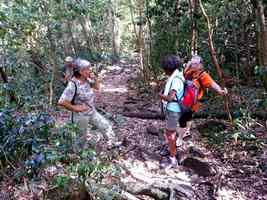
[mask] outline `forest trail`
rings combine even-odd
[[[138,71],[137,62],[123,61],[118,65],[109,66],[101,73],[102,81],[101,90],[96,93],[96,107],[108,118],[114,123],[113,127],[119,138],[122,143],[122,147],[112,150],[115,155],[114,163],[120,165],[122,170],[120,181],[125,187],[127,199],[192,199],[204,200],[211,199],[225,200],[267,199],[266,192],[267,177],[260,173],[256,159],[249,156],[246,152],[235,149],[224,147],[222,152],[210,145],[199,131],[211,131],[220,129],[227,134],[227,129],[230,129],[230,125],[226,121],[211,119],[200,119],[194,120],[190,138],[187,138],[182,147],[178,148],[178,158],[183,162],[175,169],[166,170],[160,169],[159,162],[164,158],[159,155],[159,151],[162,146],[164,141],[163,132],[165,125],[164,121],[160,120],[152,120],[124,117],[121,113],[130,111],[158,113],[159,109],[158,99],[152,97],[145,93],[139,93],[136,88],[136,79]],[[129,198],[130,193],[136,195]],[[215,140],[220,140],[220,138],[215,138]]]
[[[224,154],[211,147],[204,143],[199,130],[214,126],[219,126],[223,129],[229,128],[227,122],[223,121],[209,120],[205,121],[200,119],[194,122],[192,130],[192,137],[185,141],[183,146],[178,151],[179,158],[184,162],[176,168],[166,171],[159,168],[159,161],[163,158],[159,155],[159,151],[164,141],[163,132],[165,125],[164,121],[160,120],[149,120],[123,117],[120,113],[127,111],[141,110],[155,112],[159,111],[158,99],[152,99],[145,94],[139,94],[135,88],[130,84],[137,74],[137,64],[130,64],[126,62],[116,66],[109,66],[103,74],[103,86],[97,97],[97,107],[105,110],[114,123],[114,128],[123,144],[119,151],[119,155],[116,163],[123,167],[123,175],[120,180],[127,186],[125,189],[133,194],[139,195],[140,199],[145,199],[143,195],[148,195],[157,199],[172,198],[169,196],[173,195],[173,199],[177,199],[178,197],[185,196],[189,199],[233,199],[237,200],[252,199],[267,199],[266,192],[266,178],[262,177],[253,160],[243,152],[236,152],[229,149]],[[245,160],[240,161],[234,160],[236,154]]]

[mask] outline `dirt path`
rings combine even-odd
[[[126,199],[179,199],[206,200],[210,199],[223,200],[258,200],[267,199],[267,175],[260,170],[260,159],[259,155],[252,155],[240,145],[235,145],[221,141],[221,136],[216,135],[218,131],[224,134],[231,134],[231,128],[228,123],[222,120],[207,119],[203,119],[194,120],[190,138],[185,141],[183,146],[178,149],[178,158],[183,162],[176,169],[164,170],[159,168],[159,161],[164,158],[159,155],[159,151],[163,144],[163,133],[165,125],[164,121],[160,120],[149,120],[124,117],[119,113],[131,111],[146,111],[155,112],[159,111],[159,107],[157,98],[147,92],[139,94],[136,88],[137,67],[136,62],[125,61],[116,66],[109,66],[102,72],[101,76],[103,80],[101,89],[96,95],[96,106],[100,111],[104,111],[106,117],[113,121],[114,129],[123,145],[120,149],[115,149],[117,156],[115,162],[121,166],[122,172],[121,181],[125,187],[125,191],[134,196],[126,197]],[[212,144],[218,142],[218,146]],[[207,142],[212,138],[212,142]]]
[[[214,199],[227,200],[233,199],[237,200],[254,199],[267,199],[266,192],[266,178],[259,174],[259,171],[251,160],[228,160],[228,156],[217,152],[215,149],[209,148],[200,136],[199,127],[204,123],[202,119],[195,122],[192,131],[192,138],[187,141],[179,150],[179,157],[184,160],[183,164],[174,169],[164,171],[159,168],[159,161],[163,158],[159,156],[159,150],[164,141],[163,137],[164,121],[158,120],[145,120],[133,118],[122,117],[121,122],[113,125],[123,143],[123,147],[120,150],[120,157],[116,162],[125,167],[121,179],[124,184],[130,186],[125,189],[141,199],[155,199],[162,195],[163,200],[166,193],[168,198],[177,199],[187,195],[187,199]],[[140,107],[153,110],[157,109],[157,105],[144,98],[133,89],[129,87],[137,72],[135,64],[122,64],[118,66],[109,67],[103,75],[103,85],[102,89],[98,95],[97,105],[113,116],[123,111]],[[222,124],[227,128],[227,123],[221,122],[217,123]],[[239,161],[243,166],[236,165]],[[250,157],[242,157],[246,159]],[[168,181],[167,185],[164,181]]]

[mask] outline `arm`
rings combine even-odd
[[[165,96],[167,95],[159,94],[161,100],[163,100],[169,102],[175,100],[176,96],[176,91],[175,90],[171,90],[169,94],[170,95]]]
[[[89,110],[89,107],[83,104],[84,105],[72,105],[71,102],[64,100],[59,100],[58,105],[64,107],[64,108],[73,112],[84,112]]]
[[[99,79],[95,79],[93,83],[92,84],[92,88],[96,90],[99,90],[100,88],[100,80]]]
[[[63,92],[58,102],[58,105],[63,107],[73,112],[84,112],[90,109],[89,108],[89,107],[83,104],[84,105],[74,105],[71,103],[73,98],[74,98],[75,92],[75,84],[73,82],[69,82],[67,86]]]
[[[227,94],[228,92],[228,90],[226,88],[222,89],[215,81],[211,83],[211,88],[215,91],[220,95],[223,96]]]
[[[227,94],[228,92],[226,88],[222,89],[211,77],[208,73],[204,72],[200,78],[200,82],[204,89],[205,88],[210,88],[212,89],[220,95],[222,95],[222,96]]]
[[[175,100],[177,95],[179,96],[179,94],[183,92],[183,81],[179,78],[174,78],[172,81],[172,82],[169,94],[167,95],[160,94],[160,98],[165,101],[170,102]],[[177,98],[179,98],[178,96]]]

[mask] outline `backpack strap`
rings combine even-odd
[[[74,105],[76,94],[77,96],[77,86],[75,82],[71,80],[69,81],[73,83],[75,87],[75,91],[73,97],[71,101],[71,104]]]
[[[180,99],[178,98],[177,93],[176,91],[175,95],[177,100],[173,100],[172,102],[176,102],[180,103],[182,98],[184,94],[182,96]],[[185,83],[183,79],[178,76],[175,76],[182,81],[184,87],[185,87]],[[172,86],[172,81],[170,87],[171,89]],[[183,90],[183,94],[185,91],[183,88]]]
[[[203,70],[199,73],[198,77],[193,80],[197,80],[199,82],[200,88],[198,89],[203,88],[204,89],[202,82],[199,80],[201,76],[202,76],[205,71]]]
[[[71,80],[69,81],[73,83],[75,87],[75,91],[73,97],[71,101],[71,104],[74,105],[75,98],[77,94],[77,86],[75,82]],[[71,114],[71,122],[74,123],[74,116],[72,111]]]

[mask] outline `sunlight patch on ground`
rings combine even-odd
[[[113,66],[107,66],[106,69],[110,71],[117,70],[121,70],[122,68],[121,67],[116,65],[111,65]]]
[[[249,200],[245,198],[241,193],[242,192],[232,190],[225,188],[221,188],[220,190],[219,188],[218,195],[218,200]]]
[[[186,172],[182,171],[175,170],[164,171],[167,173],[157,174],[156,174],[150,171],[152,170],[153,171],[157,169],[158,171],[159,169],[158,161],[153,161],[152,159],[149,163],[148,161],[144,162],[135,160],[121,160],[120,162],[128,169],[132,176],[128,176],[121,178],[122,182],[127,183],[127,182],[131,182],[133,177],[138,180],[142,180],[146,182],[146,183],[153,184],[156,180],[156,182],[160,180],[167,180],[169,179],[173,181],[171,182],[177,182],[185,184],[183,185],[191,186],[191,179]]]
[[[105,89],[104,87],[102,91],[105,93],[114,93],[115,92],[120,93],[124,93],[128,92],[128,89],[124,87],[109,88],[107,86]]]

